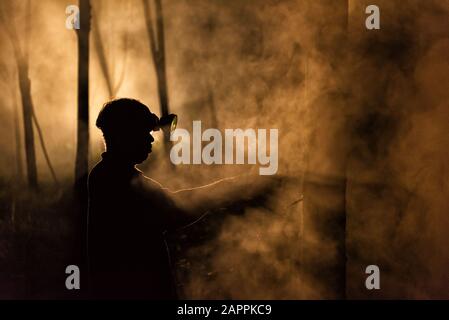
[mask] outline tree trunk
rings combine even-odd
[[[159,93],[160,110],[161,116],[165,116],[169,114],[169,106],[167,85],[166,72],[165,47],[163,13],[161,0],[155,0],[156,14],[156,35],[154,32],[151,19],[151,8],[147,0],[143,0],[145,18],[150,45],[153,60],[156,71],[158,93]],[[167,151],[169,147],[170,135],[169,131],[164,131],[164,144]]]
[[[30,81],[28,75],[28,66],[26,62],[18,62],[18,76],[23,112],[23,117],[25,141],[25,145],[26,159],[28,183],[30,187],[35,189],[38,187],[37,178],[37,171],[35,149],[34,135],[32,123],[32,112],[33,108],[32,103]]]
[[[78,91],[77,140],[76,158],[75,169],[75,178],[77,183],[83,183],[87,181],[88,165],[89,137],[89,44],[90,22],[90,0],[80,0],[80,28],[77,32],[78,40]]]
[[[21,38],[18,35],[14,25],[12,22],[8,23],[3,9],[0,5],[0,22],[3,22],[2,26],[11,42],[17,66],[18,81],[23,113],[24,134],[25,144],[25,151],[27,171],[27,179],[29,187],[33,189],[37,189],[38,185],[34,135],[32,122],[33,112],[33,104],[31,94],[31,85],[28,73],[28,52],[31,14],[30,1],[28,1],[26,6],[25,23],[25,35],[21,37],[24,38],[24,42],[25,52],[22,51],[19,43]],[[21,135],[16,133],[16,138]],[[18,169],[20,170],[20,164]]]
[[[156,7],[157,27],[158,53],[156,62],[158,71],[157,72],[159,94],[161,114],[163,117],[169,114],[168,98],[166,76],[165,46],[164,31],[163,14],[161,0],[155,0]]]
[[[90,0],[79,0],[80,16],[80,28],[77,32],[78,42],[78,91],[77,104],[78,108],[77,113],[77,143],[75,169],[75,185],[76,213],[74,224],[75,230],[78,230],[74,239],[74,247],[73,258],[77,263],[81,270],[87,270],[87,212],[88,196],[87,187],[88,167],[89,145],[89,42],[91,11]],[[80,291],[81,297],[86,293],[86,285]]]

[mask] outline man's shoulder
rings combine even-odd
[[[114,167],[104,161],[100,161],[92,168],[88,176],[88,186],[98,185],[102,187],[112,187],[117,184],[121,185],[129,181],[129,180],[134,174],[134,172],[123,172],[117,168]]]
[[[106,167],[103,162],[104,161],[100,161],[92,168],[88,176],[88,180],[89,184],[99,179],[103,179],[107,177],[108,175],[108,171]]]

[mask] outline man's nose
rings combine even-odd
[[[151,143],[154,142],[155,139],[154,138],[150,133],[150,141]]]

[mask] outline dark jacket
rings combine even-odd
[[[164,235],[165,230],[169,229],[178,209],[159,184],[147,178],[132,165],[125,165],[111,158],[108,154],[104,152],[102,161],[97,164],[90,173],[88,182],[89,196],[88,223],[88,241],[89,286],[92,298],[118,298],[125,299],[129,298],[148,299],[176,299],[176,292],[171,272],[169,257]]]

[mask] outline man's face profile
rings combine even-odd
[[[152,137],[151,132],[148,128],[133,128],[127,132],[119,133],[116,137],[116,141],[112,142],[118,148],[114,150],[121,155],[121,157],[125,158],[134,164],[138,164],[146,160],[148,156],[152,151],[152,144],[154,141],[153,135]]]
[[[105,138],[106,148],[106,152],[112,157],[129,163],[136,164],[140,163],[146,160],[148,156],[152,151],[152,145],[154,139],[151,133],[159,122],[158,117],[151,112],[148,107],[136,100],[130,99],[118,99],[106,103],[99,115],[97,121],[97,127],[101,129]]]

